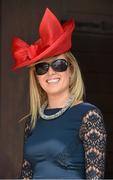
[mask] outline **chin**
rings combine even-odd
[[[58,96],[59,95],[60,96],[68,91],[65,90],[67,89],[58,89],[54,88],[56,89],[51,89],[50,91],[46,91],[46,92],[48,96],[52,96],[55,95],[53,96],[57,95]]]
[[[61,92],[57,91],[51,91],[47,92],[47,95],[49,96],[52,95],[50,96],[56,95],[60,95]]]

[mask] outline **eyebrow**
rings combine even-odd
[[[45,62],[51,61],[51,62],[58,59],[64,59],[62,58],[58,58],[58,56],[54,56],[56,57],[52,57],[54,58],[50,60],[50,59],[47,60],[46,58],[44,61],[44,59],[35,64],[35,65],[40,63]]]
[[[43,60],[45,59],[41,60],[40,61],[35,63],[33,66],[37,65],[37,64],[50,61],[50,59],[46,60],[47,59]],[[59,54],[58,56],[54,56],[51,62],[58,59],[63,59],[67,60],[66,57],[62,58],[58,58]],[[50,56],[50,58],[51,58],[51,57]]]

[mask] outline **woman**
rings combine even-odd
[[[40,38],[36,43],[30,46],[25,42],[17,38],[14,39],[13,44],[13,53],[16,63],[14,69],[26,66],[29,66],[30,76],[30,118],[26,121],[25,134],[24,156],[24,160],[22,168],[21,177],[25,179],[29,178],[38,179],[87,179],[98,179],[104,177],[105,149],[106,141],[106,133],[101,112],[97,107],[89,103],[83,102],[84,90],[84,85],[82,79],[80,70],[76,60],[70,51],[71,45],[71,36],[74,29],[74,21],[72,20],[68,21],[62,26],[53,13],[48,9],[46,9],[39,28]]]

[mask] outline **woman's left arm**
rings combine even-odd
[[[104,172],[105,160],[106,142],[106,131],[104,125],[103,118],[101,112],[97,109],[92,110],[88,111],[83,118],[82,127],[81,125],[80,132],[80,136],[83,141],[83,144],[85,152],[85,161],[86,175],[86,179],[90,179],[92,180],[96,179],[100,179],[104,178]]]

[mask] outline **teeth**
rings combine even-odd
[[[48,83],[55,83],[59,81],[59,79],[50,79],[52,80],[47,80]]]

